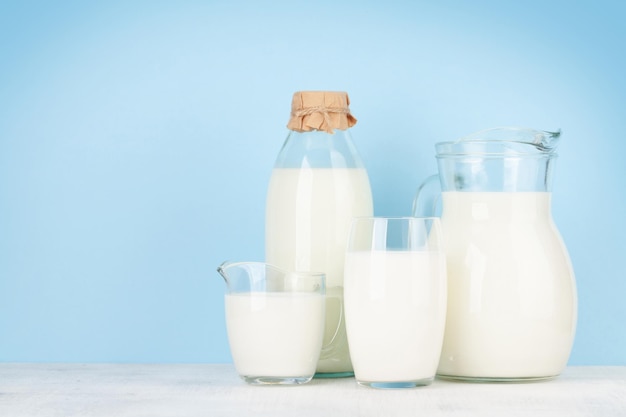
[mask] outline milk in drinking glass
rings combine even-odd
[[[380,388],[399,388],[427,385],[432,382],[439,361],[444,333],[446,308],[446,264],[445,255],[433,241],[440,238],[437,219],[431,220],[437,224],[437,232],[428,236],[426,228],[422,225],[423,219],[368,219],[354,220],[350,244],[346,256],[344,275],[345,285],[344,291],[347,334],[355,376],[359,384]],[[406,235],[411,235],[411,228],[424,228],[419,244],[406,242],[400,247],[389,247],[388,242],[379,244],[391,236],[394,230],[384,228],[384,222],[401,223],[406,225]],[[368,233],[363,233],[359,238],[359,232],[370,228],[371,244],[366,242]]]

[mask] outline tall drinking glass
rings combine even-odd
[[[366,217],[353,220],[345,261],[344,286],[346,325],[349,346],[356,379],[359,384],[376,388],[408,388],[432,384],[441,353],[445,325],[446,305],[446,264],[439,218],[396,218]]]

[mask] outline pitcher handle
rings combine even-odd
[[[432,217],[437,215],[437,209],[442,191],[439,176],[435,174],[426,178],[419,187],[415,196],[412,210],[413,216],[420,217]]]

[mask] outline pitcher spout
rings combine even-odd
[[[561,133],[560,129],[554,132],[548,131],[543,131],[537,132],[536,141],[538,138],[538,145],[542,150],[550,151],[555,150],[557,146],[560,139]]]

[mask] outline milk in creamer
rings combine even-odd
[[[240,375],[250,377],[256,376],[277,377],[309,377],[314,374],[323,339],[324,303],[324,295],[315,293],[266,292],[256,293],[233,293],[225,295],[226,322],[230,347],[236,369]]]

